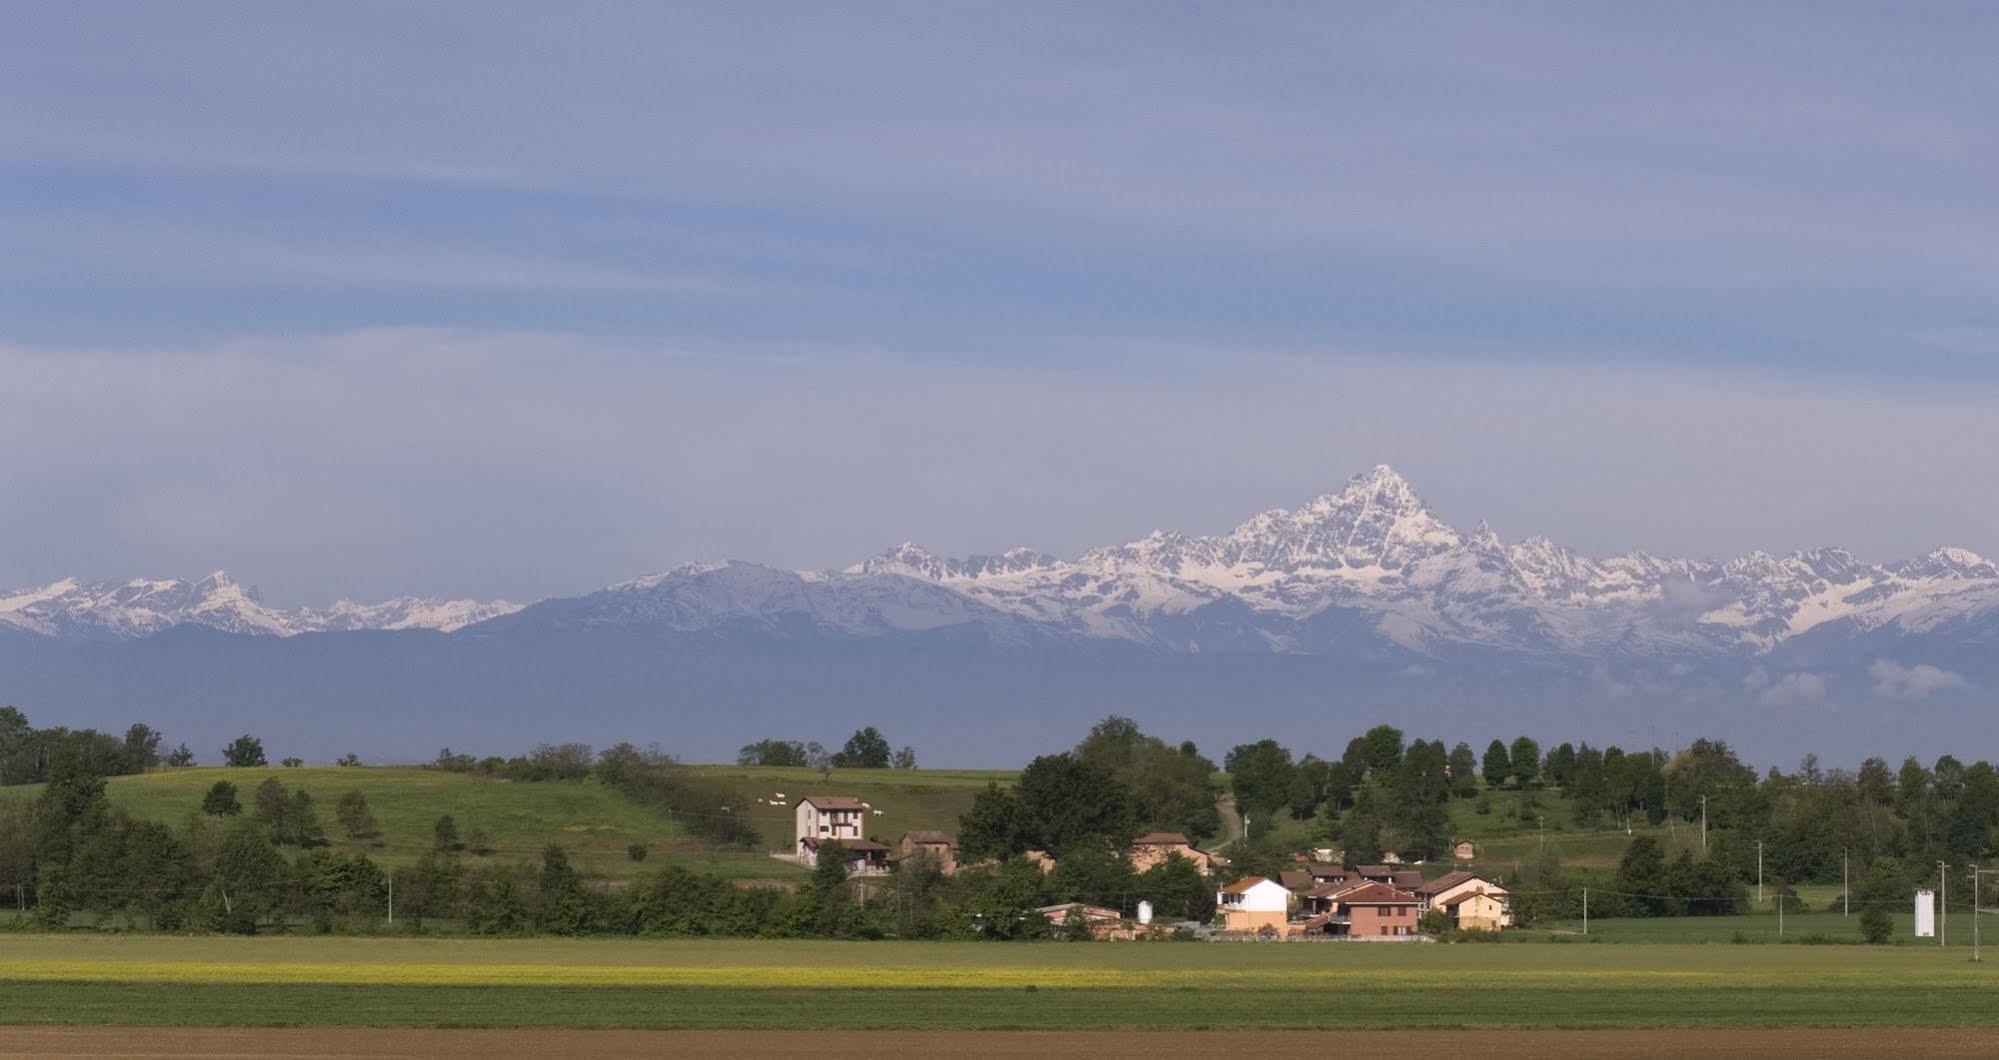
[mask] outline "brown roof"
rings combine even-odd
[[[1466,901],[1479,897],[1490,897],[1504,902],[1506,892],[1478,890],[1472,890],[1451,897],[1439,903],[1442,908],[1454,908]]]
[[[1339,895],[1338,900],[1343,905],[1419,905],[1419,901],[1413,894],[1377,883],[1371,883]]]
[[[1253,886],[1266,881],[1265,877],[1255,876],[1248,876],[1221,889],[1226,893],[1244,893]]]
[[[1133,846],[1147,845],[1176,845],[1187,846],[1191,845],[1188,837],[1181,833],[1173,832],[1152,832],[1138,837],[1131,842]]]
[[[1314,885],[1315,879],[1309,872],[1302,870],[1283,870],[1279,874],[1280,883],[1289,890],[1302,890],[1310,888]]]
[[[1427,897],[1434,896],[1469,880],[1482,879],[1479,874],[1467,871],[1454,871],[1426,882],[1414,888],[1416,894]]]
[[[1363,876],[1388,876],[1392,874],[1393,870],[1385,864],[1363,865],[1352,871]]]
[[[1309,862],[1306,869],[1315,877],[1323,877],[1344,878],[1352,875],[1352,871],[1343,866],[1331,863]]]
[[[941,844],[955,846],[955,839],[947,833],[931,830],[933,831],[917,831],[906,833],[903,839],[909,842],[919,844]]]
[[[1420,885],[1423,881],[1421,870],[1398,870],[1391,873],[1391,881],[1397,888],[1410,889]]]
[[[851,797],[841,796],[812,795],[805,797],[802,801],[822,810],[861,810],[866,808],[860,800]]]

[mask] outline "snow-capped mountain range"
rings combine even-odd
[[[406,596],[376,604],[359,604],[344,599],[325,609],[276,610],[261,603],[253,592],[221,570],[197,581],[135,579],[122,582],[84,583],[72,578],[28,590],[0,591],[0,626],[53,637],[93,639],[139,639],[180,626],[197,626],[226,633],[287,637],[312,632],[425,629],[447,632],[519,610],[521,606],[503,601],[444,600]]]
[[[187,624],[229,633],[284,637],[337,631],[423,629],[470,634],[637,627],[677,634],[794,638],[809,634],[862,637],[948,633],[1003,647],[1054,641],[1117,642],[1157,652],[1444,657],[1463,650],[1619,660],[1762,656],[1808,635],[1927,637],[1999,644],[1999,566],[1965,549],[1939,548],[1923,558],[1886,565],[1865,564],[1838,548],[1719,561],[1629,555],[1593,559],[1540,537],[1509,544],[1483,523],[1467,533],[1436,517],[1401,476],[1382,465],[1295,509],[1264,511],[1221,536],[1194,537],[1163,531],[1066,560],[1022,547],[996,555],[944,559],[908,542],[839,571],[789,571],[739,561],[689,565],[587,594],[532,604],[403,598],[369,606],[343,601],[323,610],[270,609],[222,572],[198,581],[64,582],[0,595],[0,625],[53,637],[135,639]]]
[[[687,631],[813,628],[860,636],[974,625],[1002,645],[1050,637],[1121,641],[1164,652],[1244,651],[1303,654],[1397,651],[1429,656],[1462,648],[1616,658],[1762,654],[1818,628],[1925,635],[1999,618],[1999,566],[1961,548],[1940,548],[1920,559],[1883,566],[1864,564],[1840,548],[1716,561],[1632,555],[1592,559],[1539,536],[1508,545],[1485,523],[1466,533],[1438,518],[1395,470],[1382,465],[1295,509],[1266,511],[1219,536],[1193,537],[1161,530],[1126,544],[1093,549],[1070,561],[1022,547],[997,555],[944,559],[908,542],[840,571],[792,572],[741,562],[689,565],[582,597],[534,606],[494,626],[550,622],[571,627],[646,624]]]

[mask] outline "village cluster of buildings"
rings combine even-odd
[[[1300,856],[1298,868],[1281,872],[1278,879],[1247,876],[1217,890],[1217,907],[1224,931],[1236,937],[1280,938],[1337,937],[1378,940],[1420,939],[1418,923],[1427,912],[1443,911],[1458,930],[1497,931],[1513,925],[1507,890],[1497,881],[1475,871],[1458,870],[1427,881],[1422,870],[1394,863],[1348,867],[1322,849],[1319,860]],[[813,795],[798,800],[795,812],[795,847],[787,856],[806,866],[815,866],[823,846],[837,841],[852,876],[886,875],[898,860],[928,856],[949,876],[961,868],[955,838],[940,831],[907,831],[894,847],[865,837],[866,816],[879,813],[867,803],[853,797]],[[1135,871],[1143,872],[1176,856],[1212,876],[1222,858],[1197,848],[1181,833],[1155,832],[1136,837],[1126,854]],[[1038,910],[1055,923],[1083,922],[1099,938],[1131,938],[1150,929],[1150,909],[1142,908],[1135,924],[1113,909],[1068,902]],[[1045,872],[1053,870],[1055,859],[1042,850],[1025,854]],[[1464,841],[1454,846],[1453,857],[1465,862],[1475,856],[1475,846]]]
[[[1457,930],[1498,931],[1513,924],[1506,888],[1478,872],[1459,870],[1426,881],[1421,871],[1374,864],[1352,868],[1337,864],[1309,862],[1302,869],[1282,871],[1278,880],[1255,876],[1245,877],[1219,890],[1216,901],[1227,931],[1276,938],[1327,936],[1388,940],[1417,938],[1420,918],[1433,911],[1443,911]]]

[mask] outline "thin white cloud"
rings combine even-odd
[[[1966,690],[1971,687],[1969,681],[1960,674],[1926,663],[1910,667],[1882,657],[1871,664],[1867,672],[1874,679],[1873,692],[1877,698],[1906,701],[1918,701],[1938,692]]]
[[[1775,706],[1790,706],[1814,704],[1825,701],[1829,685],[1824,676],[1807,670],[1785,674],[1763,691],[1759,698],[1762,703]]]

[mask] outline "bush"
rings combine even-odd
[[[1861,936],[1866,943],[1876,945],[1888,943],[1893,936],[1893,921],[1886,910],[1878,906],[1874,906],[1865,910],[1860,917],[1859,928]]]
[[[643,843],[633,843],[628,846],[628,859],[633,862],[641,862],[645,860],[650,852],[647,845]]]

